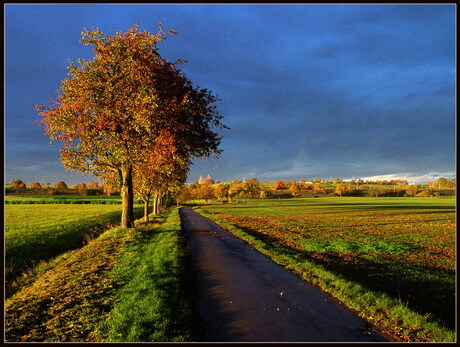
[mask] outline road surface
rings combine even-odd
[[[318,289],[310,285],[271,260],[226,230],[221,228],[189,207],[180,208],[181,218],[191,256],[191,271],[193,271],[196,290],[197,310],[201,317],[203,328],[202,341],[215,342],[384,342],[385,338],[371,330],[369,325],[350,311],[344,308]]]

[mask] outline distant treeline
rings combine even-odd
[[[99,185],[96,181],[92,181],[87,184],[81,183],[69,187],[64,181],[58,181],[53,185],[49,183],[41,184],[37,182],[33,182],[27,185],[21,179],[16,179],[9,182],[9,183],[5,188],[5,194],[24,195],[77,195],[81,196],[94,195],[118,195],[119,193],[112,188],[105,184]]]
[[[198,199],[210,200],[215,199],[222,201],[233,201],[238,198],[285,198],[308,197],[333,196],[349,196],[396,197],[436,197],[448,195],[455,195],[455,180],[448,181],[444,179],[439,179],[438,182],[423,186],[410,185],[405,181],[392,181],[393,185],[381,184],[385,182],[368,182],[351,181],[346,182],[336,179],[331,182],[315,179],[310,182],[303,180],[298,182],[293,181],[259,182],[256,178],[251,178],[244,181],[234,181],[226,183],[217,182],[217,184],[209,177],[183,187],[178,197],[178,202],[184,203],[191,200]]]
[[[101,195],[105,194],[102,189],[74,189],[66,188],[68,189],[46,188],[20,188],[9,187],[5,188],[5,195],[67,195],[84,196]]]

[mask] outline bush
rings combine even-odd
[[[432,197],[434,196],[431,191],[427,190],[423,190],[423,191],[417,194],[416,196],[419,197]]]

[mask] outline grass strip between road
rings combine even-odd
[[[341,276],[328,271],[318,264],[304,259],[299,259],[291,252],[285,251],[281,245],[274,246],[267,243],[262,239],[249,234],[237,226],[224,220],[217,215],[205,211],[199,207],[194,207],[195,210],[204,216],[209,218],[276,262],[322,290],[328,293],[350,309],[354,311],[388,336],[395,341],[428,342],[452,342],[456,340],[455,332],[447,328],[429,316],[423,316],[413,311],[402,302],[394,299],[382,293],[370,291],[359,284],[346,279]]]
[[[185,239],[182,233],[178,209],[175,208],[147,224],[136,221],[136,228],[128,229],[117,227],[106,231],[96,239],[80,249],[66,253],[55,259],[37,279],[21,289],[5,302],[5,340],[9,342],[102,342],[113,341],[136,342],[151,342],[190,341],[194,339],[194,321],[191,302],[186,288],[185,271],[186,250]]]

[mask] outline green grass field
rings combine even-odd
[[[241,204],[204,205],[197,210],[210,216],[261,251],[326,291],[397,339],[405,341],[424,341],[451,340],[455,322],[455,198],[392,198],[325,197],[305,199],[261,199],[247,200]]]
[[[137,341],[148,342],[193,341],[196,335],[192,304],[187,287],[185,238],[181,231],[178,209],[175,208],[159,217],[152,217],[151,223],[136,222],[136,228],[126,229],[118,227],[108,230],[82,248],[65,253],[58,257],[52,266],[29,285],[24,287],[5,302],[5,339],[10,342],[103,342],[118,341],[133,342]]]
[[[26,205],[20,204],[10,204],[4,206],[5,218],[4,228],[5,232],[4,242],[5,246],[5,276],[8,283],[15,279],[20,273],[35,266],[39,261],[49,259],[63,252],[80,247],[84,241],[93,238],[113,224],[119,223],[121,212],[121,205],[101,205],[61,204],[57,205],[41,204]],[[136,205],[136,213],[139,218],[142,213],[141,205]]]

